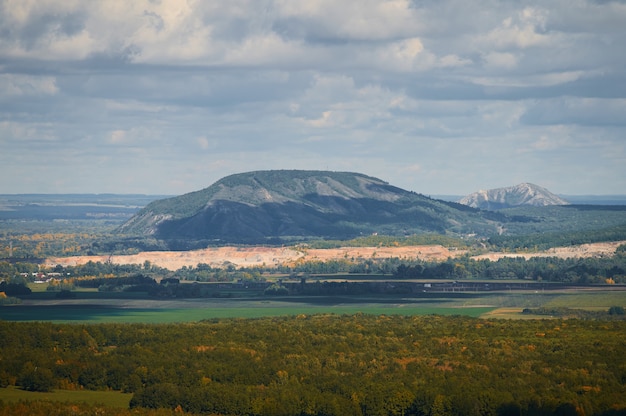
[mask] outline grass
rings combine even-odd
[[[626,307],[626,292],[624,291],[617,292],[603,291],[603,292],[563,294],[550,300],[544,306],[555,307],[584,308],[585,309],[607,309],[612,306],[619,306]]]
[[[28,283],[26,287],[30,288],[33,293],[39,293],[46,292],[48,287],[48,284],[42,283]]]
[[[105,298],[110,299],[143,299],[148,295],[144,292],[99,292],[98,289],[88,288],[79,288],[71,291],[74,296],[78,299],[101,299]],[[41,285],[31,285],[28,287],[33,291],[30,295],[23,297],[23,299],[36,300],[53,300],[57,299],[58,291],[48,291],[45,287],[42,291]],[[31,288],[35,287],[35,291]]]
[[[626,291],[607,291],[587,292],[538,294],[532,293],[524,295],[513,295],[495,300],[494,304],[501,306],[486,313],[481,317],[488,318],[527,319],[547,319],[548,317],[544,315],[522,315],[523,308],[536,308],[540,307],[551,308],[564,308],[594,311],[607,311],[612,306],[619,306],[626,307]]]
[[[537,316],[531,315],[522,315],[522,308],[498,308],[488,312],[482,316],[483,318],[496,319],[537,319]]]
[[[563,307],[575,309],[600,310],[615,306],[626,307],[626,291],[606,289],[602,290],[583,288],[579,290],[547,291],[500,291],[472,293],[468,292],[429,292],[410,296],[400,295],[360,296],[310,296],[273,298],[236,294],[228,298],[180,299],[154,299],[139,293],[117,295],[90,290],[77,292],[77,299],[60,300],[49,297],[51,293],[38,293],[43,297],[29,296],[28,303],[0,307],[0,319],[11,321],[42,321],[62,323],[158,323],[195,322],[203,320],[226,318],[253,318],[294,315],[333,314],[341,315],[361,313],[379,315],[461,315],[475,317],[528,319],[520,313],[523,308],[554,307]]]
[[[14,386],[10,386],[6,388],[0,388],[0,401],[7,403],[12,403],[20,401],[34,401],[38,400],[62,402],[77,403],[84,403],[92,405],[103,405],[107,407],[118,408],[128,408],[132,393],[124,393],[116,391],[100,391],[78,390],[54,390],[51,392],[33,392],[22,390]]]
[[[120,308],[98,305],[55,305],[4,307],[0,309],[0,319],[11,321],[43,321],[63,323],[102,323],[106,322],[125,323],[156,323],[193,322],[207,319],[230,318],[252,318],[306,314],[351,314],[362,313],[382,315],[427,315],[431,314],[472,316],[477,317],[493,309],[489,307],[449,307],[432,304],[423,305],[409,304],[354,304],[321,305],[307,304],[296,304],[278,301],[264,301],[260,302],[246,302],[242,305],[227,305],[224,301],[214,307],[178,308]]]

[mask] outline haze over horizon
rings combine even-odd
[[[530,182],[562,195],[626,195],[626,45],[626,5],[625,1],[573,0],[504,2],[500,1],[317,0],[294,2],[281,0],[187,1],[0,1],[0,194],[49,193],[97,193],[178,195],[208,187],[226,175],[254,170],[301,169],[359,172],[424,195],[458,195]]]

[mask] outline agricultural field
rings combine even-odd
[[[495,308],[488,306],[444,306],[445,302],[429,302],[422,304],[410,301],[384,304],[375,299],[357,301],[353,299],[325,299],[320,302],[313,300],[295,302],[274,300],[254,301],[247,300],[241,301],[233,300],[205,302],[201,304],[184,301],[156,304],[150,301],[138,301],[124,302],[122,307],[113,302],[98,305],[86,304],[41,305],[6,307],[0,310],[0,319],[11,321],[37,321],[86,323],[105,322],[130,323],[155,323],[192,322],[209,319],[230,318],[253,318],[296,315],[329,314],[347,315],[361,313],[379,315],[460,315],[477,317]],[[401,302],[401,298],[394,301]]]
[[[344,315],[358,314],[420,316],[425,315],[454,315],[490,318],[529,319],[532,315],[521,313],[526,308],[567,308],[591,311],[606,311],[612,306],[626,307],[626,290],[621,287],[590,288],[586,287],[557,290],[528,290],[476,292],[427,292],[409,295],[299,296],[264,296],[262,292],[231,291],[221,293],[222,298],[182,299],[155,299],[144,293],[109,293],[86,289],[74,290],[75,297],[70,299],[57,299],[52,292],[41,291],[41,285],[31,285],[39,289],[18,305],[0,307],[0,319],[8,321],[39,321],[72,323],[158,323],[195,322],[209,319],[232,318],[254,318],[297,315],[329,314]]]

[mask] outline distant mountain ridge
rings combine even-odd
[[[479,191],[466,196],[457,201],[461,204],[476,208],[488,210],[493,210],[521,206],[538,206],[561,205],[568,205],[569,202],[552,193],[546,189],[537,185],[529,183],[524,183],[513,186]]]
[[[343,172],[291,170],[270,170],[242,173],[225,177],[207,188],[176,197],[153,201],[118,229],[119,233],[145,235],[167,240],[206,240],[224,242],[261,242],[269,238],[303,238],[308,237],[343,238],[376,233],[394,235],[436,232],[475,233],[476,229],[494,231],[497,223],[486,214],[460,204],[433,199],[393,186],[382,180],[358,173]]]

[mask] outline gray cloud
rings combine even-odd
[[[0,193],[43,192],[130,192],[177,194],[203,188],[225,175],[255,169],[290,168],[350,170],[377,176],[399,186],[427,194],[464,194],[480,189],[532,181],[559,193],[623,193],[626,186],[624,135],[626,107],[626,55],[621,51],[626,40],[626,4],[585,0],[544,2],[495,0],[459,1],[354,0],[293,2],[282,0],[189,1],[79,2],[48,1],[35,4],[0,0],[0,173],[13,179],[2,183]],[[581,165],[590,173],[580,179]]]

